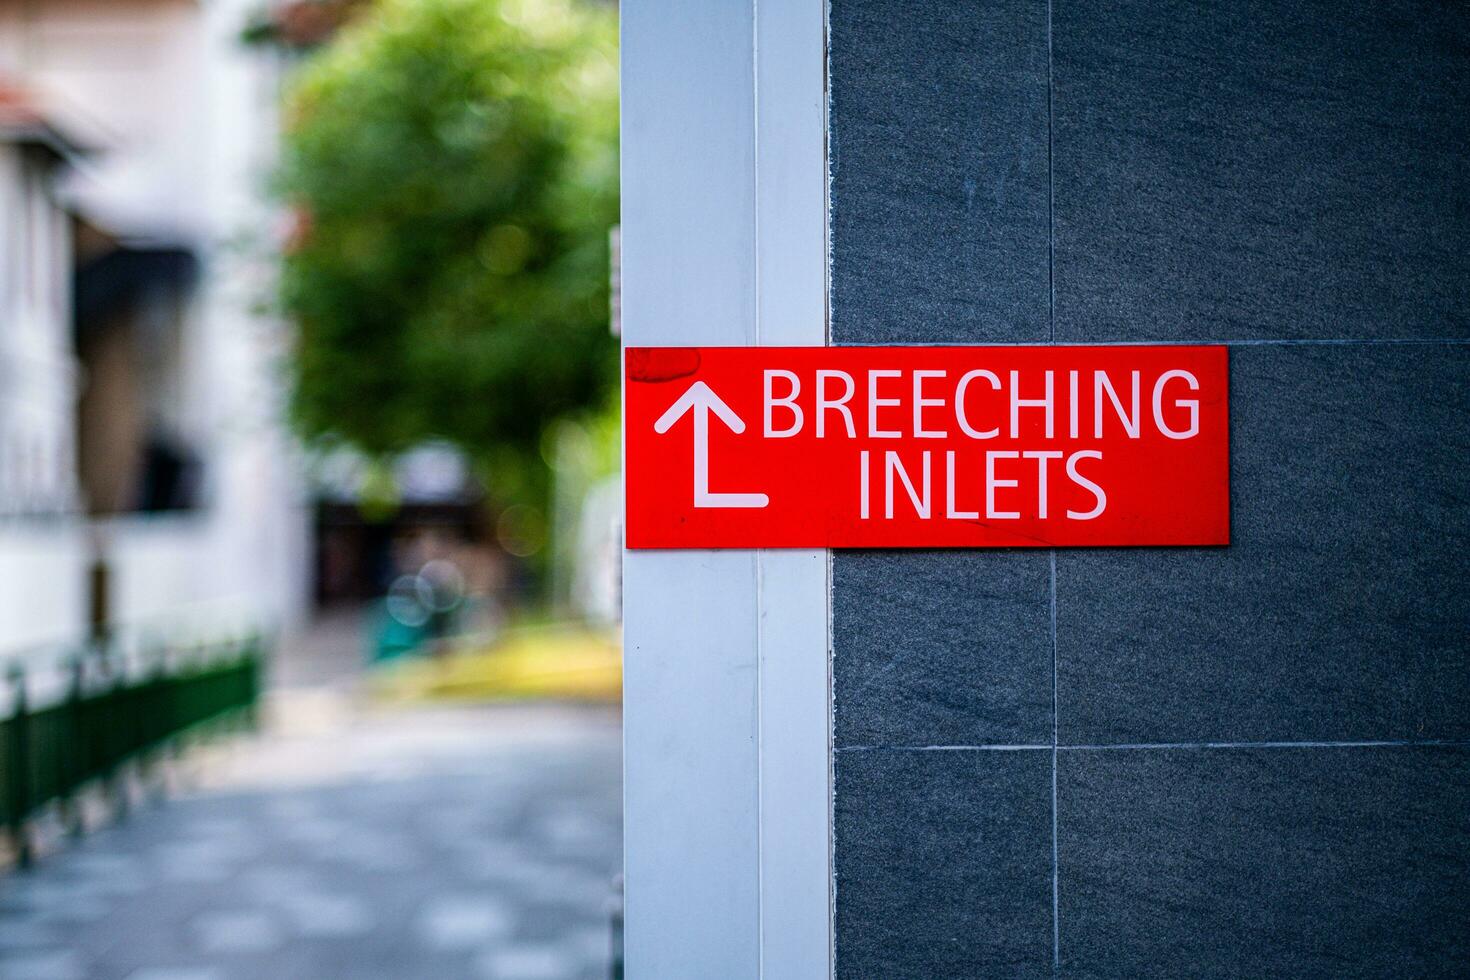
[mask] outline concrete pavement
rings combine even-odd
[[[0,980],[327,980],[331,978],[599,978],[608,976],[610,948],[609,907],[621,861],[619,720],[612,709],[518,706],[380,712],[356,710],[349,697],[317,690],[276,694],[273,732],[211,760],[197,789],[95,833],[42,861],[32,872],[0,875]]]

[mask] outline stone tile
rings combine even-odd
[[[370,932],[377,923],[366,901],[352,895],[314,894],[310,892],[296,895],[283,902],[291,927],[297,935],[306,938],[345,938],[364,935]]]
[[[188,833],[206,837],[220,837],[238,840],[254,838],[258,830],[251,820],[238,817],[206,816],[195,818],[187,823],[186,828]]]
[[[236,868],[229,864],[183,860],[175,858],[161,858],[156,865],[160,877],[172,883],[189,883],[198,884],[219,883],[227,880],[235,873]]]
[[[614,894],[614,886],[610,877],[583,870],[574,866],[553,866],[535,878],[523,883],[523,893],[526,897],[542,903],[549,903],[596,911]]]
[[[316,821],[321,819],[321,811],[318,803],[303,795],[280,795],[267,800],[264,805],[264,811],[267,816],[288,827],[302,821]]]
[[[613,944],[613,936],[610,922],[605,922],[600,925],[579,928],[571,931],[565,938],[565,944],[585,965],[606,967],[611,963]]]
[[[21,904],[31,909],[50,909],[60,906],[109,901],[110,894],[107,889],[92,881],[62,878],[59,874],[53,872],[45,875],[28,875],[20,877],[14,882],[8,894]]]
[[[18,903],[30,913],[30,920],[37,923],[76,926],[94,922],[106,916],[113,906],[115,896],[108,890],[89,882],[65,881],[50,875],[29,878],[18,883],[12,894]]]
[[[492,742],[470,738],[471,725],[447,730],[432,721],[414,726],[430,737],[410,745],[385,739],[382,752],[402,756],[402,768],[428,771],[445,752],[462,761],[454,778],[415,778],[390,786],[366,785],[360,773],[325,787],[289,780],[240,792],[207,790],[139,813],[40,862],[29,875],[0,876],[0,963],[14,975],[75,975],[98,980],[191,980],[195,977],[329,977],[347,979],[474,976],[478,957],[513,941],[521,948],[550,947],[565,951],[570,967],[559,977],[606,977],[606,962],[588,952],[594,926],[606,933],[607,869],[619,867],[617,726],[600,711],[594,723],[539,711],[516,724],[530,733],[508,728]],[[447,840],[419,819],[440,804],[480,806],[504,822],[508,835]],[[294,820],[323,822],[331,817],[353,841],[326,856],[318,846],[281,833]],[[593,843],[592,827],[612,829],[598,858],[551,860],[542,852],[554,842]],[[385,874],[373,850],[414,853],[412,867]],[[442,949],[423,944],[420,914],[435,906]],[[140,870],[141,891],[121,898],[115,883]],[[365,724],[376,739],[384,733],[383,718]],[[396,801],[393,812],[381,807],[385,791]],[[192,867],[209,873],[179,880]],[[159,864],[176,870],[173,876],[157,874]],[[535,958],[518,968],[535,974]],[[587,823],[574,819],[586,807]],[[486,881],[469,885],[466,874]]]
[[[1187,0],[1071,0],[1055,3],[1053,16],[1056,339],[1061,340],[1470,337],[1470,174],[1463,161],[1470,140],[1470,78],[1463,59],[1470,36],[1470,6],[1459,3],[1359,0],[1324,3],[1272,0],[1242,4],[1203,4]]]
[[[55,945],[59,937],[59,930],[48,928],[45,924],[30,917],[21,917],[11,913],[2,913],[0,917],[0,959],[13,955],[13,951],[20,948],[29,948]]]
[[[276,917],[264,911],[243,909],[237,910],[203,912],[194,917],[191,924],[199,949],[206,954],[267,952],[280,948],[287,939]]]
[[[431,900],[420,913],[416,927],[421,941],[430,948],[438,950],[475,948],[509,935],[514,930],[515,920],[510,909],[504,901],[491,894],[470,893],[443,896]]]
[[[618,835],[616,829],[582,811],[568,809],[546,815],[536,826],[537,835],[548,843],[553,851],[564,850],[574,852],[589,851],[595,853],[606,849],[610,841],[615,841]]]
[[[474,852],[467,854],[462,862],[457,865],[456,870],[468,879],[505,885],[521,888],[537,881],[547,873],[549,866],[547,862],[528,856],[527,852],[517,851],[502,855]]]
[[[576,957],[553,945],[537,945],[521,944],[487,952],[476,961],[481,975],[492,980],[559,980],[574,975],[579,965]]]
[[[422,864],[422,856],[413,842],[404,835],[380,833],[354,826],[332,841],[319,845],[318,852],[322,857],[342,862],[361,870],[380,873],[408,872]]]
[[[85,961],[79,953],[73,950],[51,950],[8,955],[0,962],[0,980],[84,980],[88,975]]]
[[[477,806],[446,806],[416,815],[417,822],[424,827],[425,832],[448,839],[461,838],[480,832],[486,826],[486,816]]]
[[[1223,549],[1065,550],[1057,554],[1058,727],[1063,743],[1212,741],[1470,739],[1470,509],[1470,349],[1460,344],[1239,346],[1232,350],[1232,545]]]
[[[68,871],[93,879],[111,889],[119,880],[141,884],[147,881],[148,871],[146,863],[134,855],[111,853],[100,851],[82,851],[78,853],[67,853],[60,856],[60,861]]]
[[[318,889],[319,874],[302,867],[267,864],[247,869],[240,874],[239,888],[245,895],[263,902],[272,902],[288,900],[297,895],[312,893]]]
[[[983,4],[915,4],[897,0],[833,0],[830,13],[831,91],[830,156],[832,204],[832,336],[838,343],[1015,341],[1046,339],[1048,325],[1047,4],[1041,0],[1006,0]]]
[[[1059,885],[1063,977],[1210,978],[1457,976],[1470,960],[1470,933],[1464,916],[1470,905],[1470,750],[1437,747],[1062,751],[1059,758]]]
[[[896,977],[1050,977],[1052,968],[1051,751],[933,750],[929,751],[847,750],[836,755],[836,975],[841,978]]]
[[[284,839],[310,847],[327,847],[350,835],[355,831],[353,827],[339,820],[315,818],[303,818],[292,821],[281,828],[280,833]]]
[[[834,735],[838,745],[1006,744],[1051,741],[1052,657],[1050,634],[1050,570],[1045,551],[928,551],[894,552],[838,551],[833,556]]]
[[[162,877],[177,882],[209,883],[223,881],[229,877],[254,854],[254,846],[230,839],[196,839],[171,841],[153,847],[154,866]]]

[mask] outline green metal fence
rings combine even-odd
[[[263,643],[258,637],[186,650],[157,651],[147,666],[130,665],[103,646],[70,660],[67,693],[43,707],[32,707],[25,668],[15,664],[7,674],[11,697],[10,713],[0,722],[0,822],[8,831],[21,865],[30,862],[27,822],[49,805],[70,802],[81,788],[100,780],[114,780],[126,764],[155,762],[190,737],[253,723],[260,683]]]

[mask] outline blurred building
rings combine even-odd
[[[314,597],[318,607],[354,606],[383,597],[400,576],[414,574],[428,561],[450,561],[473,582],[477,593],[501,592],[506,588],[511,569],[502,566],[504,556],[494,545],[494,528],[488,526],[483,490],[473,478],[461,453],[447,444],[429,443],[400,455],[387,470],[377,470],[360,454],[345,447],[315,455],[310,470],[314,525]]]
[[[309,529],[297,452],[281,421],[283,399],[273,366],[284,351],[284,328],[260,310],[268,300],[277,217],[263,196],[275,145],[276,58],[240,40],[259,4],[237,0],[0,0],[0,647],[10,649],[77,636],[98,616],[122,625],[163,620],[243,618],[269,625],[291,623],[303,613],[309,596]]]

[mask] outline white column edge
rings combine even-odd
[[[757,976],[760,970],[758,671],[758,560],[754,550],[624,551],[624,827],[626,976],[643,980]],[[708,4],[671,0],[635,0],[622,4],[622,336],[626,346],[746,346],[756,342],[753,2]]]
[[[758,551],[760,914],[761,977],[771,980],[809,980],[832,975],[829,559],[824,549]],[[755,15],[756,343],[767,346],[821,346],[827,337],[826,0],[753,1]]]

